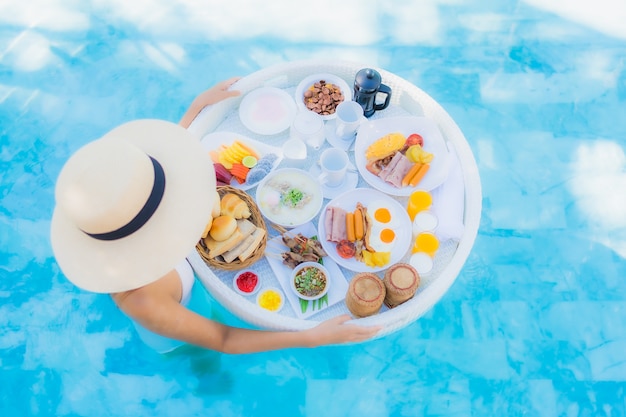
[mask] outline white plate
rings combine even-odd
[[[331,277],[331,281],[327,295],[328,300],[328,304],[324,303],[321,308],[317,307],[313,310],[313,303],[309,301],[305,313],[302,312],[299,299],[290,287],[290,278],[292,270],[287,266],[282,263],[282,260],[275,256],[265,256],[268,262],[281,286],[285,291],[286,297],[298,317],[305,319],[345,299],[349,284],[341,270],[335,262],[329,257],[323,257],[323,264],[329,272]],[[267,242],[266,253],[270,252],[275,255],[288,250],[287,246],[283,244],[281,236],[277,236]],[[317,235],[314,225],[310,222],[289,231],[293,234],[301,233],[308,238]]]
[[[434,121],[425,117],[404,116],[406,117],[392,117],[368,121],[359,128],[355,145],[355,160],[357,168],[365,181],[374,188],[391,195],[400,196],[408,196],[416,189],[423,189],[429,191],[441,185],[446,179],[448,175],[450,161],[448,149],[438,127]],[[408,137],[411,133],[416,133],[422,136],[424,141],[423,149],[435,155],[430,165],[430,169],[416,187],[406,187],[398,188],[386,182],[366,169],[367,160],[365,156],[365,151],[371,144],[385,135],[393,132],[398,132]]]
[[[318,235],[324,249],[334,261],[345,268],[357,272],[374,272],[381,271],[398,262],[405,256],[412,242],[412,231],[410,219],[404,207],[397,201],[391,197],[379,191],[366,188],[357,188],[343,194],[332,200],[323,209],[319,216]],[[391,258],[389,263],[383,266],[377,267],[371,267],[353,258],[347,259],[342,258],[336,251],[336,243],[326,240],[325,220],[326,208],[330,206],[339,207],[347,211],[355,211],[358,201],[366,207],[372,203],[379,200],[384,201],[385,205],[389,210],[393,219],[396,219],[392,228],[396,234],[396,242],[391,252]]]
[[[279,88],[271,87],[263,87],[252,91],[245,96],[242,100],[239,107],[239,116],[243,125],[250,130],[255,133],[263,135],[271,135],[280,133],[289,128],[295,116],[297,109],[293,99],[289,94]]]
[[[294,95],[296,104],[301,110],[311,111],[306,106],[304,102],[304,92],[313,84],[321,80],[337,85],[342,91],[344,96],[344,100],[352,100],[352,90],[345,80],[335,75],[326,73],[321,73],[319,74],[315,74],[307,77],[300,82],[297,87]],[[329,120],[335,118],[336,114],[335,113],[328,115],[322,115],[323,120]]]
[[[277,167],[283,158],[282,149],[277,147],[271,146],[234,132],[214,132],[204,136],[201,142],[203,146],[207,151],[216,150],[222,145],[231,146],[236,139],[240,141],[254,150],[262,157],[271,153],[278,155],[273,164],[272,171]],[[260,182],[252,183],[247,182],[240,184],[233,178],[230,185],[241,190],[247,190],[253,187]]]

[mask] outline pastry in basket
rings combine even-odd
[[[249,204],[254,204],[247,202],[234,192],[225,192],[218,200],[217,206],[212,214],[218,213],[217,217],[213,218],[209,227],[201,242],[202,255],[207,259],[217,265],[241,263],[250,259],[266,237],[266,231],[264,227],[260,227],[255,224]]]

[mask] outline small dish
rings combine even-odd
[[[344,100],[352,100],[352,91],[347,82],[337,75],[326,73],[320,73],[318,74],[314,74],[303,79],[296,88],[295,95],[294,95],[296,104],[300,109],[312,111],[307,108],[304,99],[304,92],[315,83],[324,80],[325,82],[333,84],[339,87],[344,96]],[[321,115],[324,120],[329,120],[335,118],[337,114],[333,113],[328,115]]]
[[[330,275],[328,270],[322,264],[315,262],[303,262],[294,268],[290,277],[290,285],[295,294],[301,299],[310,301],[322,298],[328,291],[330,284]],[[318,285],[320,280],[323,280],[323,286]],[[319,289],[316,292],[315,288]]]
[[[275,287],[268,287],[263,289],[258,293],[256,301],[258,306],[272,312],[279,312],[282,308],[284,304],[285,296],[283,292],[279,289]]]
[[[269,173],[259,184],[256,191],[256,199],[260,212],[273,223],[288,228],[292,228],[307,223],[317,216],[323,204],[323,195],[320,183],[306,171],[295,168],[282,168]]]
[[[297,110],[294,101],[290,95],[283,90],[273,87],[263,87],[252,91],[245,96],[242,100],[239,107],[239,116],[243,125],[250,130],[255,133],[263,135],[272,135],[280,133],[289,128],[296,114]]]
[[[233,280],[233,287],[237,293],[246,296],[253,295],[257,293],[260,287],[260,280],[258,274],[251,270],[247,269],[236,274]]]

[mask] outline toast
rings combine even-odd
[[[246,236],[237,228],[230,237],[223,241],[215,241],[210,235],[204,238],[204,242],[208,250],[208,255],[210,259],[212,259],[230,250],[239,244],[240,242],[244,240]]]
[[[242,262],[252,255],[257,248],[267,232],[261,228],[257,228],[251,236],[255,239],[251,243],[238,257]]]

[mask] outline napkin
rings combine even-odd
[[[442,185],[431,191],[433,199],[431,210],[438,218],[438,224],[435,233],[441,242],[449,240],[459,241],[463,235],[464,229],[464,225],[463,221],[465,200],[463,175],[456,151],[452,144],[448,143],[450,158],[450,167],[448,177]]]

